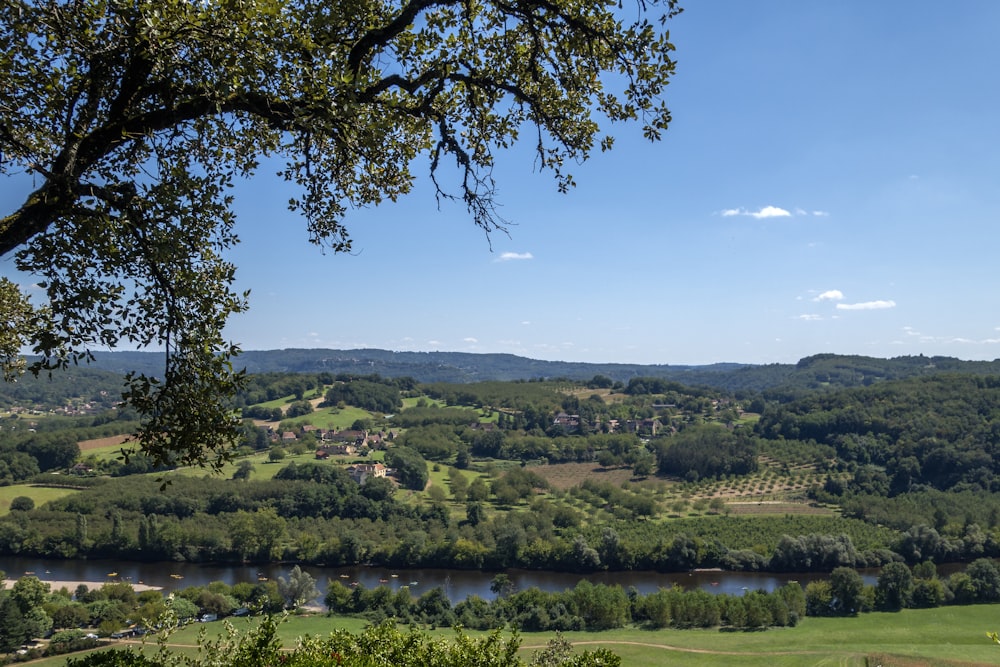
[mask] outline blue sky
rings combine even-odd
[[[843,1],[834,2],[707,0],[690,3],[670,28],[679,70],[665,93],[674,119],[662,142],[649,145],[636,127],[616,127],[616,149],[572,170],[579,186],[567,195],[558,194],[548,173],[535,173],[529,149],[499,155],[496,175],[511,236],[484,237],[460,206],[438,206],[425,184],[401,202],[349,215],[354,255],[329,255],[308,244],[304,224],[284,207],[290,192],[265,174],[237,190],[241,246],[234,252],[240,289],[251,289],[251,311],[234,319],[227,332],[246,349],[307,347],[506,352],[542,359],[631,363],[791,362],[820,351],[888,357],[917,353],[973,359],[1000,358],[1000,269],[996,260],[1000,209],[1000,39],[1000,4],[989,0],[952,3]]]

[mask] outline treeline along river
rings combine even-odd
[[[279,564],[260,565],[205,564],[100,560],[66,560],[8,557],[0,557],[0,568],[10,580],[31,573],[43,581],[76,581],[91,582],[120,581],[159,587],[167,591],[222,581],[230,585],[288,576],[292,566]],[[745,590],[764,590],[769,592],[792,581],[797,581],[804,587],[809,581],[827,578],[823,573],[768,573],[703,570],[686,573],[663,573],[639,571],[580,574],[540,571],[510,570],[506,573],[518,591],[534,587],[546,591],[562,591],[573,587],[581,580],[636,589],[647,595],[661,588],[680,586],[686,590],[702,589],[712,593],[739,595]],[[453,604],[474,594],[490,601],[495,596],[489,587],[496,572],[472,570],[428,569],[390,569],[374,567],[334,567],[304,566],[304,570],[314,577],[321,592],[325,594],[329,582],[335,580],[347,585],[362,585],[370,589],[384,584],[394,590],[407,585],[416,597],[435,587],[441,587]],[[866,584],[875,584],[878,570],[864,570],[862,574]]]

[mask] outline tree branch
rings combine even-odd
[[[375,48],[386,45],[394,38],[406,30],[421,12],[432,7],[456,4],[456,0],[414,0],[402,8],[399,14],[384,27],[372,29],[363,35],[352,47],[347,60],[347,70],[356,82],[360,77],[361,65],[366,56]]]

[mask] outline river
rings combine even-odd
[[[12,580],[31,572],[43,581],[84,581],[91,582],[122,581],[157,586],[169,591],[219,581],[227,583],[256,582],[262,578],[274,579],[288,575],[292,565],[249,565],[93,560],[70,560],[0,557],[0,569]],[[804,587],[809,581],[826,578],[826,574],[794,574],[715,571],[697,571],[682,573],[662,573],[642,571],[579,574],[526,570],[507,570],[507,574],[518,590],[534,587],[548,591],[561,591],[573,587],[583,579],[596,583],[634,587],[645,595],[663,587],[680,586],[687,590],[699,588],[714,593],[741,594],[746,590],[773,590],[791,581],[797,581]],[[375,567],[325,567],[306,565],[302,568],[316,579],[318,588],[324,596],[330,581],[337,580],[348,586],[356,582],[370,588],[385,584],[394,590],[407,585],[415,596],[435,587],[442,587],[453,604],[474,594],[488,600],[495,598],[489,584],[497,572],[441,569],[391,569]],[[875,584],[877,571],[861,571],[866,583]]]

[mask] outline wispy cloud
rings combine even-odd
[[[877,310],[888,309],[896,307],[896,303],[891,300],[876,300],[874,301],[862,302],[850,304],[839,303],[835,306],[839,310]]]
[[[795,318],[805,321],[818,321],[823,320],[823,316],[816,314],[803,314],[798,316]]]
[[[478,339],[474,337],[467,337],[463,339],[463,342],[473,344],[478,343]]]
[[[756,219],[783,218],[797,216],[811,216],[824,217],[830,214],[827,212],[818,210],[808,211],[801,208],[796,208],[793,213],[787,209],[771,205],[767,205],[755,210],[748,209],[741,207],[737,208],[723,209],[720,214],[724,217],[746,216]]]
[[[520,260],[529,260],[533,259],[532,253],[528,252],[522,253],[508,252],[504,252],[494,261],[501,262]]]
[[[1000,344],[1000,338],[995,337],[977,338],[958,336],[941,336],[924,334],[909,326],[904,326],[902,329],[905,335],[911,337],[915,337],[923,344],[954,345],[996,345]],[[903,344],[911,341],[894,341],[894,344]],[[1000,331],[1000,328],[995,329]]]
[[[834,289],[825,291],[816,296],[813,300],[817,302],[828,301],[838,301],[843,300],[844,296],[842,292],[839,290]]]

